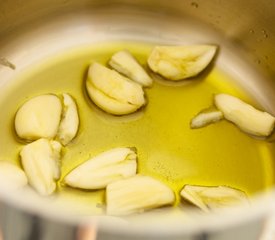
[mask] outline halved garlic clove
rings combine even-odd
[[[113,68],[117,71],[123,74],[141,85],[146,87],[151,86],[153,82],[149,75],[147,73],[134,57],[133,57],[129,51],[125,50],[116,53],[112,56],[109,62],[110,66]]]
[[[107,68],[97,63],[93,63],[89,69],[88,78],[86,83],[86,87],[89,95],[96,105],[105,111],[109,113],[117,115],[121,115],[128,114],[134,112],[145,104],[144,91],[140,85],[121,75],[117,72],[113,70]]]
[[[206,109],[197,114],[191,121],[191,125],[190,123],[191,128],[200,128],[219,121],[222,119],[223,119],[223,114],[222,112],[212,108],[207,108],[209,109]]]
[[[41,138],[54,138],[57,132],[61,117],[62,109],[62,105],[59,98],[57,96],[50,94],[45,94],[32,98],[23,104],[19,109],[16,114],[15,119],[15,129],[18,136],[23,139],[30,140],[35,140]]]
[[[93,102],[100,108],[106,112],[116,115],[123,115],[128,113],[132,113],[138,110],[139,106],[126,103],[123,103],[109,97],[100,91],[95,88],[91,83],[87,82],[86,86],[90,97]]]
[[[67,185],[78,188],[87,189],[100,189],[104,188],[109,184],[120,179],[125,178],[132,176],[136,174],[137,164],[136,160],[137,158],[136,152],[130,148],[116,148],[106,151],[87,161],[83,163],[74,169],[65,177],[64,181]]]
[[[22,188],[28,184],[28,181],[24,171],[15,165],[8,162],[1,161],[0,164],[0,187],[9,190],[17,190],[21,188]]]
[[[147,176],[140,175],[136,175],[136,176],[129,178],[117,181],[108,185],[106,191],[107,214],[112,215],[126,215],[134,213],[139,213],[151,209],[167,205],[173,204],[175,200],[175,196],[172,190],[167,186],[161,182],[151,177]]]
[[[67,145],[76,135],[78,130],[79,122],[79,118],[77,106],[73,98],[68,94],[63,94],[63,110],[62,117],[57,134],[57,140],[61,142],[63,145]]]
[[[62,146],[59,142],[45,139],[40,139],[25,146],[24,146],[20,153],[22,165],[28,178],[29,183],[39,194],[44,195],[50,195],[55,191],[56,187],[56,182],[60,177],[60,170],[59,166],[60,154]]]
[[[224,186],[210,187],[205,186],[185,185],[183,189],[181,190],[180,194],[182,198],[206,212],[208,212],[211,210],[224,207],[229,207],[238,204],[243,204],[247,205],[249,203],[247,197],[245,193],[239,190]]]
[[[170,80],[176,81],[195,76],[205,69],[211,61],[216,53],[217,47],[212,45],[192,45],[190,46],[156,46],[152,51],[148,59],[148,64],[152,71],[153,71]]]
[[[242,130],[247,133],[251,134],[255,136],[265,137],[270,135],[274,128],[275,122],[275,118],[267,112],[263,112],[254,108],[254,107],[244,102],[238,98],[227,94],[217,94],[214,99],[216,107],[221,111],[226,119],[232,122],[238,126]]]

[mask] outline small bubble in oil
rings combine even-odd
[[[199,6],[197,2],[192,2],[191,5],[193,7],[198,8]]]
[[[268,33],[267,35],[266,29],[265,31],[263,28],[262,33],[264,37],[264,38],[268,38]]]

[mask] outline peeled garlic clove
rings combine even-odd
[[[87,90],[90,97],[95,103],[97,105],[104,110],[109,113],[120,115],[131,113],[142,107],[145,103],[144,93],[142,88],[140,85],[121,75],[115,71],[107,68],[97,63],[93,63],[90,67],[86,84]]]
[[[19,109],[16,114],[15,119],[15,129],[18,136],[23,139],[30,140],[35,140],[41,138],[54,138],[57,132],[61,116],[62,109],[62,105],[58,97],[54,95],[50,94],[45,94],[32,98],[23,104]]]
[[[105,94],[121,102],[129,103],[135,105],[143,105],[145,102],[144,97],[144,93],[140,85],[121,75],[117,72],[113,70],[107,68],[97,63],[93,63],[89,70],[89,80],[97,89],[101,91]]]
[[[116,53],[112,56],[109,62],[110,66],[113,68],[117,71],[123,74],[141,85],[146,87],[151,86],[153,82],[152,80],[147,73],[134,57],[131,54],[131,53],[126,50],[124,50]]]
[[[204,187],[199,186],[185,185],[183,189],[181,190],[180,194],[183,199],[196,206],[202,210],[206,212],[209,212],[209,209],[207,205],[203,200],[203,198],[199,191],[201,190],[201,191],[205,189]]]
[[[136,160],[137,156],[135,151],[130,148],[115,148],[108,151],[106,151],[87,161],[80,165],[74,169],[65,177],[64,181],[67,185],[78,188],[87,189],[100,189],[105,188],[108,184],[120,179],[132,176],[136,174],[137,165]]]
[[[206,109],[197,114],[191,121],[191,125],[190,123],[191,128],[200,128],[219,121],[222,119],[223,119],[223,113],[220,111],[210,108],[212,109]]]
[[[107,214],[112,215],[127,215],[129,214],[143,212],[143,211],[167,205],[173,204],[175,200],[175,196],[172,190],[167,186],[161,182],[153,178],[148,176],[136,175],[136,176],[129,178],[117,181],[108,185],[106,191]]]
[[[266,112],[263,112],[254,108],[254,107],[244,102],[236,97],[226,94],[217,94],[214,99],[216,107],[221,111],[226,119],[232,122],[238,126],[243,131],[256,136],[265,137],[270,135],[274,129],[275,119],[273,116]]]
[[[193,45],[189,46],[156,46],[152,51],[150,55],[148,60],[148,64],[152,71],[153,71],[170,80],[176,81],[195,76],[205,69],[211,61],[216,53],[217,47],[212,45]]]
[[[63,94],[63,109],[62,118],[59,127],[57,135],[57,138],[63,145],[67,145],[76,135],[78,130],[79,122],[79,117],[78,113],[77,106],[73,98],[68,94]]]
[[[9,190],[17,190],[27,185],[28,181],[26,176],[23,170],[22,170],[18,167],[15,165],[8,162],[6,162],[2,161],[1,163],[0,161],[0,187]]]
[[[203,186],[185,185],[183,189],[181,190],[180,194],[183,199],[189,202],[206,212],[208,212],[213,209],[232,206],[239,203],[248,205],[248,199],[245,193],[239,190],[228,187],[223,186],[211,187]]]
[[[106,112],[116,115],[123,115],[129,113],[136,112],[139,108],[139,106],[126,103],[123,103],[109,97],[100,91],[96,89],[93,85],[88,82],[87,82],[86,86],[90,97],[93,102],[100,108]]]
[[[56,180],[60,179],[59,159],[60,161],[61,144],[56,141],[49,140],[45,139],[40,139],[25,146],[24,146],[20,153],[21,159],[22,164],[28,179],[29,183],[39,194],[44,195],[50,195],[55,191],[56,187]]]

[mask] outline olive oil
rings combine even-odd
[[[224,185],[240,189],[250,195],[254,193],[268,189],[273,183],[273,158],[270,145],[266,142],[253,138],[242,132],[234,125],[224,120],[200,129],[190,129],[190,120],[201,110],[210,107],[213,103],[213,95],[222,92],[231,94],[253,103],[241,88],[232,83],[232,79],[215,67],[196,78],[177,83],[172,83],[163,80],[155,79],[153,86],[145,89],[147,101],[147,105],[136,113],[121,117],[109,115],[95,106],[88,97],[85,90],[85,81],[89,64],[95,61],[106,64],[113,53],[126,48],[145,66],[149,54],[153,46],[148,44],[131,42],[115,43],[103,43],[71,50],[48,59],[19,75],[16,80],[7,87],[0,97],[0,159],[13,162],[20,165],[19,152],[25,143],[18,139],[14,131],[14,117],[17,110],[24,102],[34,96],[49,93],[59,94],[68,93],[74,97],[78,105],[80,117],[80,128],[77,136],[63,151],[61,166],[62,175],[56,196],[52,199],[57,203],[62,204],[64,200],[74,204],[75,208],[84,214],[97,213],[103,212],[104,196],[104,191],[85,191],[64,186],[62,180],[66,174],[83,162],[103,151],[116,147],[136,147],[138,154],[138,173],[155,177],[168,185],[175,191],[178,201],[180,189],[186,184],[201,185]]]

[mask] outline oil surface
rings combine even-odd
[[[0,97],[0,159],[20,164],[19,152],[25,143],[18,141],[14,132],[13,125],[14,116],[18,108],[27,100],[34,96],[47,93],[61,94],[65,92],[71,94],[76,100],[78,104],[81,124],[77,137],[63,150],[62,165],[62,176],[57,193],[53,200],[61,204],[64,199],[72,203],[80,212],[88,214],[92,212],[101,213],[101,205],[104,201],[104,191],[83,191],[62,186],[62,179],[68,172],[83,162],[101,152],[116,147],[126,146],[138,148],[138,172],[143,174],[152,176],[166,183],[177,193],[186,184],[211,185],[225,185],[241,189],[249,195],[266,189],[273,184],[273,163],[269,144],[264,141],[257,140],[240,131],[237,127],[226,121],[222,121],[203,128],[194,130],[190,129],[190,121],[199,111],[212,105],[214,94],[223,92],[232,94],[252,103],[242,90],[231,82],[231,78],[214,67],[197,78],[175,84],[171,84],[165,81],[156,80],[152,88],[145,89],[148,102],[145,108],[134,114],[121,117],[112,116],[101,111],[90,101],[85,92],[84,83],[89,64],[94,61],[106,64],[112,54],[120,49],[127,49],[135,55],[144,66],[153,46],[141,43],[105,43],[72,50],[49,59],[41,63],[22,74],[10,85]]]

